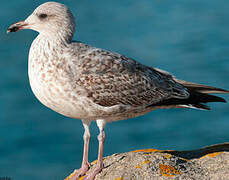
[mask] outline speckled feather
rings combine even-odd
[[[172,97],[179,98],[187,98],[189,95],[186,88],[180,84],[175,82],[170,74],[145,66],[132,59],[119,54],[96,48],[80,43],[76,42],[72,44],[74,49],[76,50],[72,57],[78,57],[70,59],[76,59],[72,68],[74,70],[78,73],[75,80],[77,84],[85,89],[87,93],[87,97],[93,100],[93,102],[102,106],[125,105],[130,105],[135,107],[142,106],[147,106]],[[79,52],[78,49],[82,49],[84,50]]]

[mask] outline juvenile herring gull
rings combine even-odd
[[[98,154],[98,159],[96,167],[87,173],[84,179],[91,180],[103,169],[103,162],[102,162],[105,137],[104,129],[107,122],[122,120],[135,117],[159,108],[193,108],[209,110],[210,108],[204,103],[213,102],[226,102],[223,98],[208,94],[211,93],[229,93],[229,91],[218,88],[193,83],[177,79],[167,72],[154,68],[143,65],[136,61],[123,55],[94,47],[80,42],[72,41],[73,36],[75,29],[75,23],[73,15],[65,5],[55,2],[46,2],[35,9],[34,11],[26,20],[15,23],[8,28],[8,32],[15,32],[24,29],[31,29],[40,33],[33,42],[30,49],[29,56],[29,78],[32,91],[42,104],[65,116],[72,118],[81,119],[85,130],[83,135],[84,147],[82,165],[80,169],[75,171],[69,179],[75,180],[79,177],[85,175],[89,168],[88,153],[90,134],[89,126],[92,121],[96,121],[99,131],[98,139],[99,143]]]

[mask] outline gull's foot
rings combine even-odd
[[[86,173],[87,172],[89,168],[89,164],[83,166],[78,170],[74,170],[74,172],[70,174],[67,178],[64,179],[67,180],[78,180],[78,178],[80,178],[79,180],[82,179],[79,177],[82,177],[83,180],[85,178],[83,178]]]
[[[100,173],[103,168],[103,164],[100,166],[96,166],[95,169],[93,169],[87,173],[83,180],[94,180],[95,176],[99,173]]]

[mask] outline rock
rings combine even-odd
[[[185,151],[163,150],[149,149],[139,150],[118,154],[114,154],[110,156],[104,158],[104,169],[96,176],[95,180],[165,180],[169,179],[190,180],[229,180],[229,142],[224,144],[214,145],[196,150]],[[91,169],[95,167],[96,161],[91,164],[92,165]],[[83,177],[79,178],[79,179],[83,180]]]

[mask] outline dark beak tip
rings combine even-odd
[[[27,25],[24,21],[19,21],[21,22],[18,22],[9,26],[7,30],[7,34],[12,32],[16,32],[22,29],[23,29],[23,27]]]
[[[7,33],[13,32],[17,32],[20,28],[21,27],[14,24],[8,27],[10,28],[7,29]]]
[[[11,27],[13,28],[8,28],[7,30],[7,34],[12,32],[16,32],[20,29],[16,27]]]

